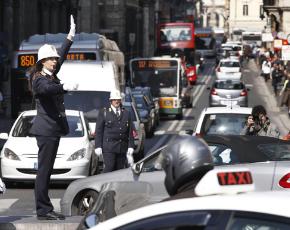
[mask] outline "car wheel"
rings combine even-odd
[[[72,206],[72,213],[73,217],[75,215],[83,216],[89,213],[97,200],[99,194],[97,191],[93,190],[87,190],[78,194],[74,199]]]

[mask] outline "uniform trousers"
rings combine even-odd
[[[126,154],[120,153],[103,153],[104,167],[103,173],[104,171],[104,173],[109,172],[110,172],[121,169],[125,168],[127,160]]]
[[[53,206],[48,195],[48,191],[49,187],[50,177],[52,173],[53,167],[55,160],[59,144],[60,137],[45,136],[36,136],[37,144],[39,149],[38,152],[38,167],[37,174],[35,182],[35,193],[36,209],[37,215],[44,215],[52,211],[53,211]]]

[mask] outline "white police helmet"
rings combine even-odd
[[[60,57],[56,50],[55,46],[47,44],[45,44],[39,48],[38,53],[38,58],[37,62],[38,62],[46,58],[55,57],[59,58]]]
[[[116,90],[112,90],[114,91],[111,91],[109,100],[110,99],[111,100],[115,99],[116,100],[121,100],[122,98],[120,91]]]

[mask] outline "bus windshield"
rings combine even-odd
[[[160,41],[161,43],[165,43],[173,41],[190,41],[192,36],[192,32],[190,26],[165,26],[160,29]]]
[[[175,69],[156,69],[140,71],[133,71],[133,81],[135,86],[147,86],[151,87],[151,90],[154,97],[175,96],[177,95],[177,68]]]

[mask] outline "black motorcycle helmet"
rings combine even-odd
[[[213,159],[210,150],[208,146],[203,140],[193,136],[179,136],[169,144],[166,148],[162,150],[162,159],[161,164],[166,174],[165,179],[165,186],[167,191],[170,196],[175,195],[180,187],[192,180],[198,180],[206,173],[213,168]]]

